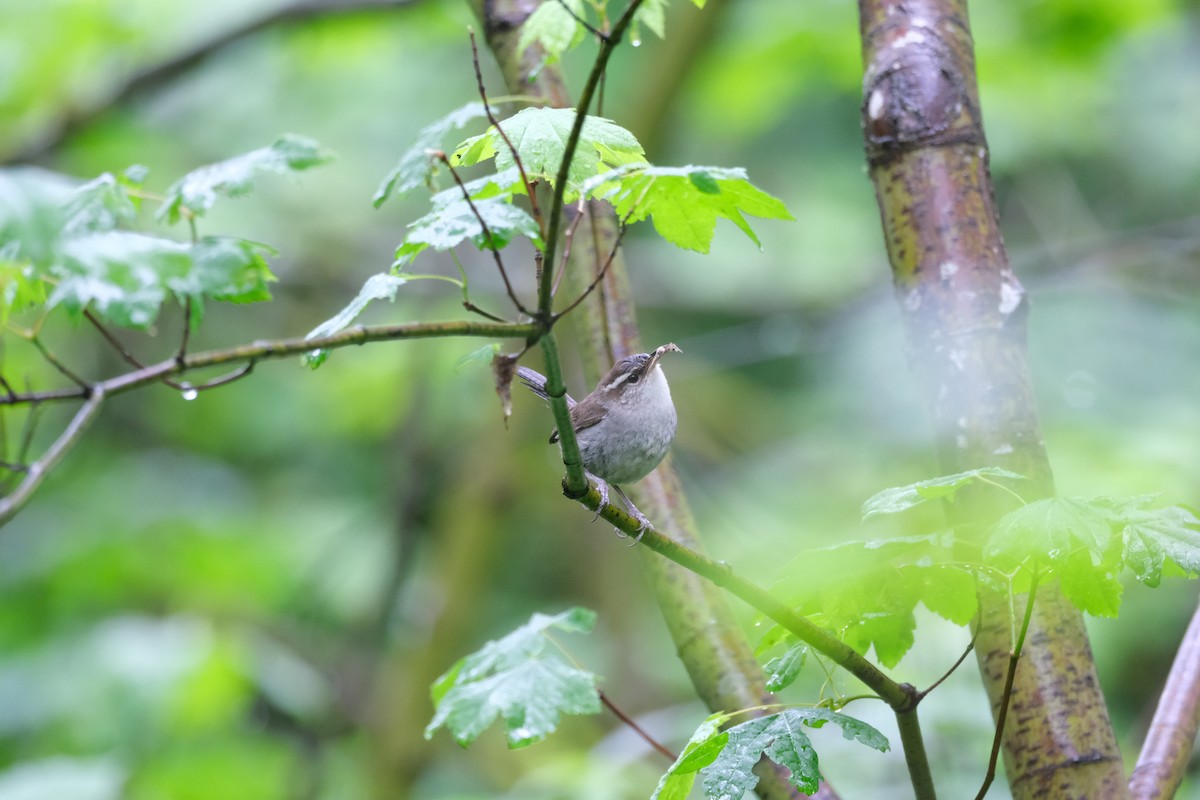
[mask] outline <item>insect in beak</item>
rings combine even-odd
[[[673,343],[667,343],[656,348],[653,352],[647,365],[645,372],[648,373],[653,370],[662,356],[668,352],[683,352],[680,348]]]

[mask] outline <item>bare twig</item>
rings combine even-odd
[[[39,351],[45,360],[49,363],[59,372],[77,385],[86,392],[88,388],[89,384],[62,363],[45,345],[41,340],[40,335],[35,332],[30,332],[28,336],[29,340]]]
[[[598,690],[600,700],[620,721],[629,727],[655,750],[673,763],[678,756],[656,740],[630,717],[614,704],[611,700],[602,690]]]
[[[309,338],[299,337],[269,341],[261,341],[229,348],[188,354],[181,363],[173,358],[89,385],[0,396],[0,406],[48,402],[88,397],[91,389],[98,387],[107,395],[125,392],[159,381],[165,376],[173,376],[204,368],[286,357],[321,349],[333,349],[375,341],[464,336],[473,337],[535,339],[545,331],[538,323],[499,323],[464,320],[460,321],[369,326],[355,326],[328,336]]]
[[[594,26],[585,18],[578,14],[563,0],[558,0],[559,5],[578,23],[599,40],[602,42],[608,39],[608,35],[604,31]]]
[[[174,386],[195,392],[199,392],[223,386],[230,384],[247,376],[252,373],[257,362],[252,358],[242,366],[223,375],[198,385],[192,385],[185,387],[179,384],[173,384]]]
[[[193,298],[190,296],[186,296],[183,306],[183,326],[180,343],[176,358],[181,361],[186,355],[190,339],[191,327],[191,319],[193,308]]]
[[[1008,667],[997,713],[996,727],[987,770],[981,787],[976,796],[976,800],[983,800],[995,777],[1007,715],[1010,706],[1015,676],[1030,624],[1040,576],[1039,572],[1035,569],[1031,579],[1026,607],[1020,630],[1010,655]]]
[[[92,386],[86,400],[77,412],[67,427],[41,458],[30,465],[23,478],[12,493],[0,501],[0,526],[4,525],[16,515],[29,500],[52,468],[57,464],[70,448],[78,442],[98,412],[105,398],[104,389],[100,386]]]
[[[492,321],[504,323],[505,321],[502,317],[492,314],[484,310],[468,299],[464,299],[462,302],[463,307],[468,311],[476,314],[484,318]]]
[[[8,396],[11,397],[15,396],[15,393],[7,379],[2,375],[0,375],[0,385],[5,391]]]
[[[488,100],[481,70],[476,40],[472,29],[469,33],[473,64],[477,82],[477,88],[489,122],[494,127],[509,149],[527,192],[533,217],[537,223],[544,242],[546,231],[543,217],[541,213],[534,188],[527,174],[523,163],[517,150],[495,116]]]
[[[932,692],[955,672],[973,650],[978,636],[978,625],[976,625],[976,629],[968,645],[964,651],[954,663],[944,674],[925,690],[919,693],[922,698]]]
[[[145,364],[134,356],[115,335],[102,324],[90,310],[85,310],[84,315],[110,345],[121,355],[124,360],[136,369],[145,369]],[[183,392],[197,392],[225,384],[242,377],[242,373],[235,376],[225,376],[203,384],[195,386],[178,382],[165,375],[161,380],[164,384],[176,390]],[[188,328],[186,320],[184,337],[175,360],[179,363],[185,356],[188,337],[187,333]],[[185,304],[184,310],[185,320],[190,317],[191,307],[190,297]]]
[[[85,309],[83,315],[101,335],[110,346],[128,363],[135,368],[139,369],[145,366],[142,362],[135,357],[116,336],[103,325],[90,309]]]
[[[39,419],[45,409],[44,405],[32,405],[27,413],[22,429],[21,440],[11,464],[5,464],[12,474],[6,477],[4,481],[4,494],[9,494],[11,486],[18,473],[23,474],[29,471],[28,458]]]
[[[562,279],[566,272],[566,267],[569,262],[570,254],[576,233],[582,220],[587,212],[585,200],[582,196],[578,203],[578,212],[572,222],[564,238],[564,248],[561,260],[562,264],[555,278],[551,291],[552,296],[556,296]],[[540,273],[540,263],[538,268]]]
[[[618,233],[611,251],[603,266],[596,276],[581,294],[568,306],[564,310],[557,313],[554,318],[556,320],[569,313],[584,301],[599,284],[603,281],[619,250],[624,235],[627,229],[626,225],[619,225]]]
[[[1200,723],[1200,607],[1194,614],[1175,657],[1157,706],[1138,760],[1129,782],[1130,793],[1134,800],[1148,800],[1173,796],[1186,770]]]
[[[520,300],[516,294],[510,281],[498,248],[491,233],[490,228],[475,204],[467,188],[443,151],[437,151],[436,156],[446,167],[461,191],[464,198],[480,225],[503,281],[507,293],[510,299],[521,313],[529,316],[530,312]]]

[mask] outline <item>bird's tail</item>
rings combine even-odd
[[[536,395],[545,400],[550,400],[546,387],[547,378],[536,371],[530,368],[523,366],[517,366],[517,376],[521,382],[525,386]],[[576,401],[569,395],[565,395],[569,407],[574,407]]]

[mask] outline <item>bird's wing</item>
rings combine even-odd
[[[589,403],[572,405],[571,412],[572,427],[576,433],[599,423],[605,417],[605,409],[597,404]],[[550,443],[558,442],[559,437],[557,429],[551,434]]]

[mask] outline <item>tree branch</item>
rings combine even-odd
[[[88,398],[72,419],[68,426],[41,458],[30,465],[23,478],[13,492],[0,501],[0,527],[11,520],[28,502],[49,472],[80,439],[97,414],[106,396],[102,387],[92,387]]]
[[[913,685],[897,683],[848,645],[820,628],[756,584],[737,575],[728,563],[716,561],[660,532],[652,525],[642,530],[640,522],[615,504],[600,506],[601,494],[595,485],[589,485],[586,494],[575,499],[626,534],[640,537],[641,544],[734,595],[792,634],[829,658],[856,677],[892,708],[895,715],[915,794],[919,800],[931,799],[935,796],[931,774],[916,711],[921,696]]]
[[[475,337],[528,339],[540,335],[543,329],[535,323],[496,323],[467,320],[458,321],[370,326],[355,326],[328,336],[311,338],[298,337],[271,341],[260,341],[224,349],[206,351],[187,355],[181,360],[175,357],[88,385],[77,387],[36,392],[18,393],[0,396],[0,406],[47,402],[86,397],[98,389],[107,395],[125,392],[156,382],[167,376],[177,375],[203,368],[280,358],[323,349],[333,349],[375,341],[463,336]],[[242,375],[244,370],[216,380],[226,382]]]
[[[1152,800],[1173,796],[1182,779],[1189,761],[1200,721],[1200,607],[1194,614],[1177,652],[1136,765],[1129,782],[1129,790],[1133,800]]]
[[[133,73],[104,97],[92,103],[75,107],[61,118],[55,127],[36,141],[1,158],[4,162],[15,163],[33,161],[46,156],[64,141],[94,122],[111,109],[171,82],[195,68],[217,52],[275,26],[301,23],[322,16],[394,9],[413,4],[416,0],[298,0],[292,3],[268,10],[236,26],[216,34],[169,58]]]

